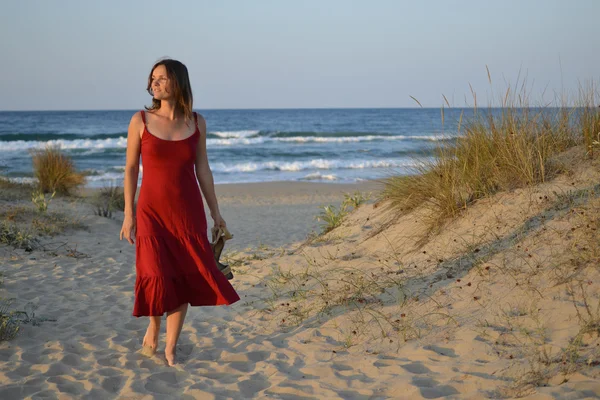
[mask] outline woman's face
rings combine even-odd
[[[151,80],[151,87],[154,94],[154,99],[161,100],[168,99],[172,93],[170,81],[167,75],[166,67],[163,65],[159,65],[152,71]]]

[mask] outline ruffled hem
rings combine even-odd
[[[237,302],[240,298],[233,287],[219,269],[216,264],[207,238],[197,235],[188,235],[183,237],[165,236],[137,236],[136,241],[136,268],[135,297],[134,307],[132,315],[137,317],[146,316],[161,316],[166,312],[171,311],[186,303],[192,306],[206,306],[229,305]]]

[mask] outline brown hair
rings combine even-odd
[[[155,63],[151,70],[148,79],[147,90],[153,97],[152,84],[152,74],[158,65],[164,65],[167,72],[167,76],[174,92],[173,94],[176,102],[175,106],[175,110],[183,114],[185,118],[191,120],[193,117],[193,96],[187,68],[184,64],[179,61],[171,59],[164,59]],[[161,101],[153,98],[151,107],[146,107],[146,110],[156,110],[160,109]]]

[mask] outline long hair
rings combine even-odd
[[[147,90],[153,97],[152,82],[152,75],[155,69],[160,65],[164,65],[167,72],[167,76],[171,85],[173,91],[173,95],[175,99],[175,111],[182,113],[190,121],[193,117],[193,96],[187,67],[179,61],[171,59],[164,59],[155,63],[151,70],[148,79]],[[161,101],[153,98],[151,107],[146,107],[146,110],[156,110],[160,109]]]

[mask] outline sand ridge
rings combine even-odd
[[[368,202],[351,213],[340,227],[308,242],[229,251],[236,276],[233,282],[243,300],[231,307],[189,308],[178,350],[186,362],[170,369],[164,363],[163,322],[160,346],[155,358],[146,358],[138,353],[148,321],[131,317],[135,276],[133,246],[117,239],[121,221],[91,215],[82,203],[76,208],[90,229],[53,238],[59,247],[54,252],[29,252],[2,247],[4,284],[0,286],[2,296],[17,298],[13,306],[21,310],[29,301],[37,306],[36,316],[57,320],[23,325],[19,337],[0,344],[0,398],[287,399],[596,398],[600,395],[593,335],[583,339],[588,347],[578,350],[592,358],[588,367],[561,374],[562,363],[552,361],[578,331],[575,309],[567,291],[568,268],[563,267],[572,254],[565,250],[583,241],[577,235],[584,222],[580,213],[569,211],[581,206],[585,214],[600,206],[593,196],[579,204],[565,204],[561,193],[593,187],[599,177],[595,165],[584,165],[576,177],[563,176],[533,189],[520,190],[478,202],[441,231],[422,240],[426,209],[397,217],[381,203]],[[577,272],[591,300],[598,292],[598,271],[585,263]],[[252,228],[241,228],[242,219],[230,218],[227,225],[241,225],[237,232],[265,229],[280,221],[257,218]],[[547,365],[534,362],[545,348],[551,354]],[[223,194],[223,215],[227,207],[240,199]],[[262,201],[250,198],[236,206],[255,206]],[[293,200],[294,193],[280,194],[293,205],[307,200]],[[277,191],[270,193],[271,200],[277,198]]]

